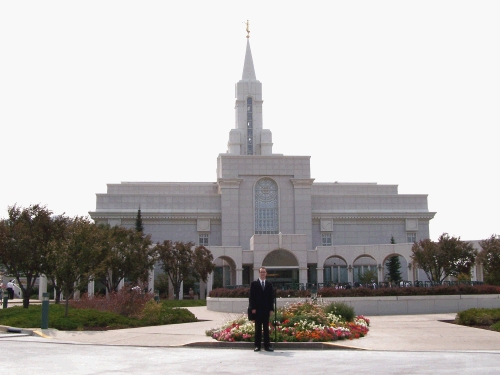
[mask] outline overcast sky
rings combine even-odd
[[[372,182],[399,185],[400,194],[428,194],[429,210],[437,213],[429,228],[434,241],[443,231],[466,240],[484,239],[499,231],[499,223],[500,29],[500,1],[214,1],[4,1],[0,3],[0,115],[2,172],[0,190],[0,217],[6,217],[8,205],[42,203],[57,214],[86,215],[95,208],[95,193],[106,193],[106,184],[127,181],[216,181],[216,157],[227,150],[228,133],[234,126],[234,84],[241,79],[246,42],[245,21],[250,20],[250,40],[257,78],[263,83],[264,127],[273,131],[273,153],[311,156],[311,176],[318,182]]]

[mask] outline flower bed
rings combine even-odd
[[[270,323],[270,334],[272,341],[275,337],[277,342],[325,342],[348,339],[356,339],[364,336],[368,333],[369,319],[362,316],[356,316],[350,321],[346,320],[344,316],[335,310],[342,311],[347,306],[340,304],[321,305],[309,301],[285,305],[276,312],[276,330],[273,323]],[[218,328],[206,331],[207,335],[218,341],[224,341],[228,342],[243,341],[254,342],[255,326],[253,322],[248,320],[245,314]]]

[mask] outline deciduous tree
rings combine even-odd
[[[500,237],[493,234],[490,238],[479,242],[482,249],[478,255],[477,260],[482,263],[483,268],[485,275],[484,280],[488,283],[494,285],[500,285]]]
[[[214,270],[213,257],[210,251],[203,246],[197,246],[192,242],[174,242],[167,240],[162,243],[158,243],[156,247],[158,258],[161,263],[161,267],[168,276],[172,284],[176,298],[179,299],[181,291],[180,289],[183,281],[190,277],[202,280],[206,282],[209,274]]]
[[[48,243],[60,236],[65,220],[63,216],[56,216],[44,206],[37,204],[24,208],[13,206],[8,208],[8,218],[0,221],[0,261],[5,267],[8,273],[16,278],[23,293],[23,307],[28,308],[31,294],[36,281],[41,274],[46,274],[49,268],[48,257]]]
[[[62,291],[66,301],[66,307],[65,316],[68,314],[69,299],[73,296],[74,292],[85,287],[92,278],[95,271],[105,259],[105,248],[102,236],[102,230],[87,218],[78,216],[71,219],[68,218],[66,229],[62,238],[52,240],[49,244],[49,258],[52,268],[48,276],[52,281],[56,290]]]
[[[460,274],[470,274],[471,268],[475,261],[476,253],[471,243],[462,241],[458,238],[450,237],[446,232],[439,237],[438,242],[434,242],[429,239],[422,240],[415,243],[412,247],[412,259],[417,263],[419,268],[423,269],[430,281],[441,283],[447,276],[457,276]]]
[[[104,284],[108,292],[117,291],[121,281],[126,278],[143,283],[148,282],[149,272],[153,267],[156,261],[156,252],[154,246],[151,246],[151,242],[150,235],[143,236],[142,232],[138,232],[134,229],[129,229],[117,226],[113,227],[100,227],[107,234],[105,242],[106,259],[104,261],[96,272],[96,278]]]

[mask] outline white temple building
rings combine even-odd
[[[301,156],[274,154],[271,130],[264,128],[262,85],[256,75],[248,36],[242,76],[236,84],[235,125],[230,131],[227,151],[218,155],[216,180],[212,182],[187,183],[183,182],[125,182],[107,185],[107,193],[97,195],[96,210],[88,213],[96,223],[105,223],[133,228],[139,207],[146,233],[151,234],[154,242],[166,240],[179,241],[192,241],[210,248],[218,267],[211,276],[207,287],[210,291],[214,286],[245,285],[258,277],[258,268],[263,265],[268,268],[269,278],[276,283],[355,283],[366,270],[376,271],[379,283],[386,278],[386,263],[390,256],[399,255],[403,279],[410,281],[423,280],[425,275],[412,267],[410,255],[412,242],[429,238],[429,223],[436,213],[428,210],[427,194],[398,194],[398,185],[379,185],[375,183],[316,183],[310,173],[310,156]],[[396,244],[390,245],[392,236]]]

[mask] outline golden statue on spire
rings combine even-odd
[[[249,38],[250,36],[249,22],[247,19],[246,24],[246,30],[247,34],[246,38]]]

